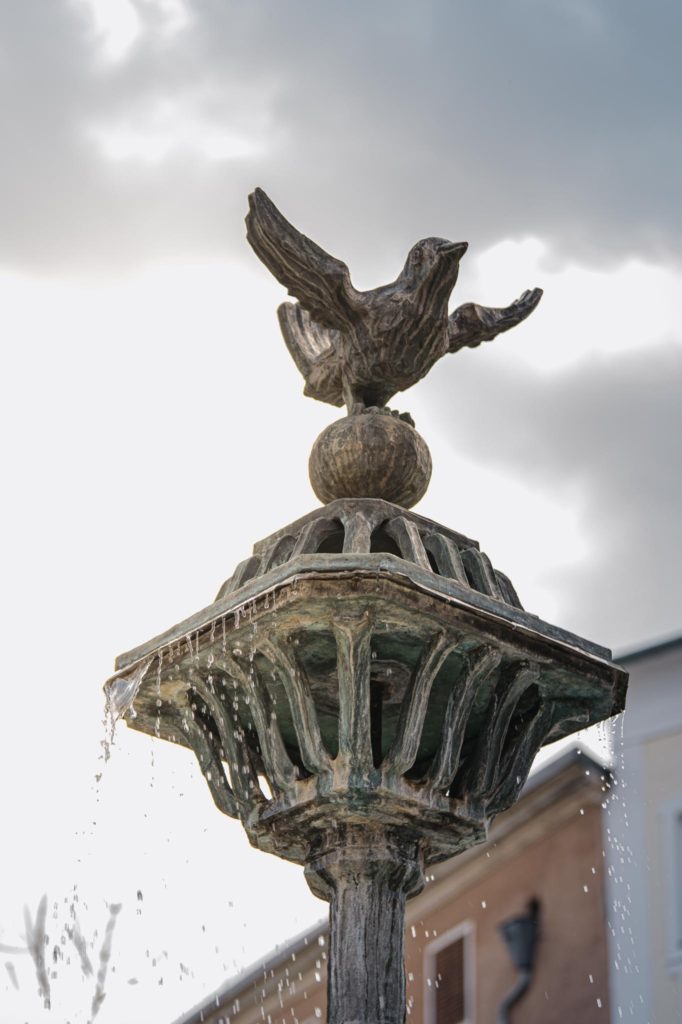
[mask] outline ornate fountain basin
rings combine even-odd
[[[522,609],[508,579],[493,567],[474,541],[379,499],[335,501],[256,545],[208,608],[117,660],[117,674],[106,684],[113,705],[132,727],[193,748],[219,809],[241,819],[253,845],[299,863],[310,863],[336,830],[347,836],[366,825],[415,841],[425,864],[444,859],[483,839],[490,819],[514,802],[540,746],[622,710],[627,674],[611,662],[609,651],[547,624]]]

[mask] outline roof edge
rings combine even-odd
[[[678,647],[682,647],[682,633],[678,635],[660,639],[652,642],[643,647],[639,647],[627,650],[614,656],[614,660],[618,663],[627,663],[647,657],[665,653]]]
[[[317,940],[328,928],[328,920],[324,917],[314,925],[287,940],[264,957],[252,963],[215,990],[174,1022],[174,1024],[201,1024],[205,1019],[206,1013],[224,1005],[262,977],[264,973],[276,968]]]

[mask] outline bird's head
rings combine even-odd
[[[467,242],[452,242],[443,238],[430,237],[419,241],[411,248],[402,272],[401,277],[417,287],[429,286],[448,287],[448,293],[456,283],[460,261],[469,246]]]

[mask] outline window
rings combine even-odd
[[[425,952],[425,1024],[473,1024],[473,926],[469,923],[464,923],[436,939],[427,946]]]

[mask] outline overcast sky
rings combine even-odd
[[[88,1021],[94,986],[69,939],[52,969],[52,1013],[43,1012],[30,956],[5,950],[24,945],[23,904],[34,913],[47,891],[49,950],[61,944],[74,896],[96,969],[110,903],[121,903],[100,1023],[166,1024],[236,969],[326,912],[308,893],[300,871],[250,850],[237,826],[220,818],[188,755],[120,729],[109,765],[102,764],[102,685],[117,655],[207,604],[255,541],[317,505],[305,476],[313,437],[339,412],[308,399],[279,335],[274,311],[284,295],[243,239],[247,193],[261,184],[296,225],[349,265],[356,285],[369,288],[394,278],[414,240],[432,234],[470,242],[453,302],[507,303],[527,287],[542,286],[546,295],[530,321],[494,343],[453,356],[391,405],[413,414],[433,453],[434,481],[418,511],[474,538],[513,580],[528,610],[621,651],[682,631],[681,550],[682,325],[680,319],[682,134],[680,120],[682,7],[672,0],[443,0],[348,2],[282,0],[0,0],[0,97],[4,140],[0,171],[0,324],[3,347],[3,710],[0,729],[4,840],[0,911],[0,1024]]]

